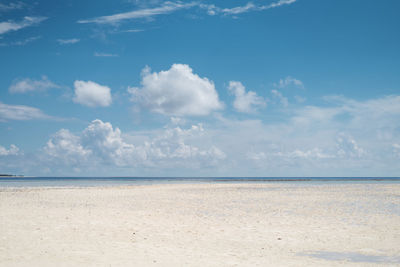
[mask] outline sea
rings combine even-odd
[[[400,177],[0,177],[0,188],[3,187],[92,187],[138,185],[163,184],[206,183],[292,183],[298,185],[316,185],[329,183],[340,184],[344,184],[348,183],[353,184],[400,184]]]

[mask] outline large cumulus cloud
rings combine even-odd
[[[142,72],[142,76],[141,87],[132,87],[127,89],[131,96],[131,100],[141,108],[157,113],[171,115],[178,115],[182,116],[189,115],[201,116],[210,114],[213,111],[222,109],[223,105],[220,101],[213,82],[206,78],[202,78],[193,72],[189,65],[183,64],[173,64],[169,70],[152,73],[148,66]]]

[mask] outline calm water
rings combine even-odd
[[[157,184],[186,183],[230,183],[234,182],[247,183],[276,183],[278,182],[302,184],[306,185],[313,184],[338,183],[370,183],[374,184],[389,183],[400,183],[400,177],[338,177],[293,177],[289,178],[285,177],[207,177],[195,178],[191,177],[186,178],[182,177],[0,177],[0,187],[23,187],[46,186],[60,187],[67,186],[87,187],[88,186],[109,186],[132,185]]]

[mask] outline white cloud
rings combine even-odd
[[[341,132],[337,138],[337,143],[338,153],[337,151],[338,156],[343,157],[359,157],[357,158],[364,156],[366,153],[357,143],[354,139],[354,138],[350,136],[343,133],[342,134]]]
[[[273,85],[277,88],[281,88],[279,89],[285,88],[290,86],[294,86],[300,88],[304,88],[304,86],[303,82],[299,80],[289,76],[284,79],[280,79],[279,83]]]
[[[185,119],[178,117],[171,117],[170,120],[173,125],[178,125],[185,124],[186,120],[185,122]]]
[[[167,1],[162,5],[158,7],[152,8],[148,8],[140,9],[129,12],[121,13],[107,16],[103,16],[91,19],[83,20],[79,20],[78,23],[86,23],[109,24],[115,24],[125,20],[137,19],[144,18],[153,17],[158,15],[167,14],[174,12],[178,10],[190,8],[197,4],[193,2],[187,3],[175,2],[171,2]]]
[[[304,103],[307,99],[304,97],[297,95],[294,96],[294,97],[297,103]]]
[[[197,2],[191,2],[185,3],[177,1],[178,2],[165,1],[161,6],[150,8],[143,8],[129,12],[125,12],[107,16],[102,16],[90,19],[79,20],[78,23],[86,23],[109,24],[117,24],[122,21],[136,19],[147,18],[165,14],[169,14],[179,10],[186,9],[194,8],[196,7],[207,10],[207,15],[215,15],[219,14],[228,15],[235,15],[252,11],[261,11],[277,7],[284,5],[288,5],[293,3],[298,0],[279,0],[279,1],[266,5],[256,5],[249,1],[246,5],[230,8],[222,8],[218,7],[213,4],[205,4]]]
[[[96,57],[118,57],[118,56],[117,54],[105,53],[95,52],[94,55]]]
[[[33,25],[38,24],[44,20],[48,18],[44,17],[33,17],[25,16],[23,20],[18,22],[10,21],[4,22],[0,22],[0,34],[3,34],[12,31],[16,31]]]
[[[44,148],[45,153],[52,159],[61,160],[66,165],[75,165],[84,164],[87,160],[90,155],[91,155],[92,151],[84,148],[80,143],[80,137],[76,136],[69,131],[65,129],[61,129],[55,134],[49,140]]]
[[[19,155],[21,153],[19,148],[16,146],[12,144],[11,144],[9,149],[7,149],[4,147],[0,145],[0,156],[4,156]]]
[[[340,96],[329,96],[324,98],[324,100],[331,102],[334,104],[338,105],[343,112],[349,112],[355,115],[360,116],[364,116],[368,113],[367,118],[374,118],[383,116],[396,115],[400,115],[400,96],[396,95],[391,95],[383,97],[369,100],[365,101],[357,101]]]
[[[261,108],[266,106],[266,102],[262,97],[258,96],[255,92],[251,91],[246,92],[245,88],[242,84],[241,82],[235,81],[230,81],[229,84],[228,89],[235,95],[235,99],[233,103],[235,109],[240,112],[251,113],[255,112],[257,108]]]
[[[400,136],[400,96],[387,96],[363,101],[358,101],[341,97],[328,97],[323,100],[330,102],[315,106],[300,107],[296,106],[285,109],[283,116],[265,120],[241,120],[224,118],[221,114],[207,118],[203,125],[199,123],[200,118],[185,118],[187,127],[182,125],[179,119],[166,120],[167,125],[156,129],[140,130],[124,133],[107,123],[99,121],[92,122],[86,129],[58,141],[52,138],[54,146],[62,146],[58,150],[54,148],[43,156],[47,161],[38,160],[29,165],[29,161],[18,161],[26,165],[32,166],[32,170],[38,172],[48,166],[52,171],[62,170],[64,175],[75,169],[81,169],[81,174],[90,175],[144,175],[155,176],[159,175],[238,176],[379,176],[394,176],[399,174]],[[1,167],[11,166],[5,155],[0,162]],[[17,166],[13,172],[19,173]]]
[[[126,141],[122,138],[122,134],[119,128],[115,128],[109,123],[97,119],[91,122],[85,130],[79,135],[75,135],[64,129],[61,130],[50,138],[43,150],[46,154],[50,162],[58,166],[63,165],[78,168],[84,166],[101,168],[102,166],[111,167],[142,167],[173,168],[177,166],[188,168],[198,168],[202,166],[214,165],[218,162],[226,157],[225,153],[215,146],[211,146],[203,148],[187,143],[205,133],[202,125],[194,125],[188,129],[183,129],[179,127],[171,128],[167,128],[155,137],[144,142],[135,145]]]
[[[140,155],[132,144],[125,143],[121,137],[121,132],[119,128],[117,128],[114,130],[111,124],[107,122],[105,123],[97,119],[92,122],[83,132],[81,138],[81,142],[84,147],[89,150],[92,151],[94,156],[101,159],[102,163],[103,162],[114,164],[117,166],[122,166],[132,164],[134,164],[135,159]]]
[[[220,8],[217,7],[213,4],[200,4],[199,7],[203,9],[207,10],[207,14],[211,16],[217,15],[218,12],[220,12]]]
[[[218,95],[213,82],[206,78],[202,78],[195,74],[189,66],[184,64],[173,64],[169,70],[151,73],[150,68],[146,67],[142,72],[142,76],[141,87],[128,88],[128,92],[132,95],[131,100],[136,103],[141,107],[160,114],[175,115],[181,116],[192,115],[198,116],[210,114],[213,110],[219,110],[223,108],[223,104],[219,100]]]
[[[340,118],[342,117],[347,119],[345,125],[347,128],[358,129],[370,129],[376,131],[377,129],[386,128],[393,130],[397,127],[393,122],[399,119],[400,113],[400,96],[392,95],[365,101],[357,101],[340,96],[330,96],[324,97],[324,100],[329,102],[329,107],[313,106],[308,106],[302,107],[296,110],[296,114],[291,119],[297,123],[304,124],[308,124],[317,122],[323,124],[325,128],[329,125],[336,125],[332,123],[340,123]]]
[[[100,120],[94,120],[89,125],[79,136],[72,134],[69,130],[62,129],[52,136],[43,149],[52,162],[56,162],[59,165],[73,166],[78,168],[84,165],[93,166],[101,164],[120,166],[134,164],[133,158],[136,154],[134,146],[126,143],[122,140],[120,131],[117,127],[115,131],[110,123],[105,123]]]
[[[289,105],[289,101],[288,97],[284,96],[278,89],[282,89],[290,87],[291,88],[295,87],[296,88],[304,88],[304,86],[303,82],[299,80],[289,76],[285,77],[287,78],[281,79],[280,79],[278,83],[274,83],[273,85],[275,89],[271,90],[271,94],[273,95],[274,102],[280,102],[278,103],[286,109]],[[306,100],[305,98],[298,95],[297,95],[293,97],[297,103],[301,103],[305,101]]]
[[[267,159],[265,158],[267,158],[265,153],[263,152],[248,152],[246,155],[247,158],[255,161],[263,161]]]
[[[225,153],[215,146],[213,145],[207,149],[202,149],[194,145],[187,144],[186,141],[191,139],[200,137],[204,135],[204,130],[202,124],[192,125],[192,127],[186,130],[179,127],[172,128],[168,128],[160,135],[149,142],[145,142],[144,149],[146,152],[149,159],[166,167],[170,164],[184,166],[191,166],[212,165],[223,159],[226,157]]]
[[[289,103],[287,98],[283,96],[280,92],[274,89],[272,90],[271,91],[272,95],[276,98],[277,98],[280,103],[283,107],[288,107]]]
[[[249,11],[252,10],[258,9],[260,7],[255,6],[252,2],[248,2],[245,6],[241,6],[232,8],[225,8],[220,11],[225,14],[230,14],[234,15],[244,13]]]
[[[40,39],[42,37],[40,36],[32,36],[34,37],[29,37],[22,40],[3,43],[0,43],[0,46],[23,46],[30,43]]]
[[[336,139],[336,143],[330,147],[323,149],[316,147],[310,149],[304,148],[303,149],[295,148],[294,150],[278,148],[273,144],[267,151],[255,153],[251,152],[247,152],[247,158],[256,161],[262,160],[265,161],[273,161],[278,162],[281,160],[289,164],[297,163],[301,160],[331,160],[332,164],[336,164],[335,160],[346,159],[346,160],[353,159],[359,159],[366,156],[366,152],[362,149],[352,137],[341,132]],[[309,145],[299,143],[300,137],[299,135],[298,139],[294,145]],[[317,134],[314,134],[314,139]]]
[[[90,81],[80,81],[78,80],[74,82],[75,94],[73,101],[80,104],[91,107],[95,107],[99,106],[104,107],[111,105],[112,102],[111,91],[109,87],[100,85],[94,82]]]
[[[0,102],[0,121],[17,120],[23,120],[44,119],[48,119],[53,118],[45,114],[39,109],[33,107],[21,105],[11,105],[5,104]]]
[[[10,45],[23,46],[27,44],[35,41],[41,39],[41,36],[32,36],[34,37],[30,37],[23,40],[17,41],[10,43]]]
[[[249,2],[244,6],[240,6],[232,8],[217,9],[217,8],[212,9],[213,11],[217,10],[222,13],[226,15],[235,15],[252,11],[261,11],[269,9],[278,7],[284,5],[288,5],[293,3],[297,1],[298,0],[278,0],[280,1],[276,2],[266,5],[256,5],[251,2]]]
[[[62,45],[73,44],[77,43],[81,40],[77,38],[73,38],[71,39],[57,39],[57,42]]]
[[[263,6],[262,9],[266,9],[278,7],[284,5],[288,5],[296,2],[298,0],[279,0],[278,2],[272,3],[268,5]]]
[[[22,9],[25,5],[25,4],[19,1],[17,1],[15,2],[6,4],[2,3],[0,3],[0,11],[9,11],[13,10]]]
[[[278,156],[290,158],[312,159],[321,159],[334,158],[335,156],[323,152],[322,149],[318,148],[314,148],[309,150],[305,150],[295,149],[294,151],[286,152],[279,152],[273,155]]]
[[[392,144],[398,144],[400,137],[399,123],[400,119],[400,96],[387,96],[363,101],[357,101],[341,97],[326,97],[325,100],[331,102],[322,106],[291,107],[285,110],[276,121],[272,120],[265,123],[259,120],[248,120],[244,121],[232,120],[220,117],[211,138],[228,155],[226,160],[234,162],[230,167],[236,170],[231,172],[236,175],[247,175],[254,171],[253,175],[286,176],[326,175],[326,172],[333,176],[394,175],[399,172],[398,161],[399,149]],[[234,168],[235,164],[241,165],[247,160],[252,167]]]
[[[291,117],[291,120],[295,123],[300,125],[300,124],[304,125],[316,123],[325,123],[329,124],[333,119],[335,117],[341,114],[344,111],[339,107],[327,107],[323,108],[316,106],[306,106],[297,110],[295,115]]]
[[[120,32],[131,33],[135,33],[142,32],[145,30],[141,29],[127,29],[129,30],[124,30]]]
[[[52,88],[57,88],[61,87],[52,82],[45,76],[43,76],[41,80],[32,80],[28,78],[17,80],[13,82],[13,83],[9,88],[9,92],[12,93],[21,93],[34,92],[38,92],[45,91]]]

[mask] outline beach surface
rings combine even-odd
[[[400,184],[336,183],[281,183],[216,183],[168,184],[97,187],[60,187],[0,188],[0,266],[309,266],[400,266]]]

